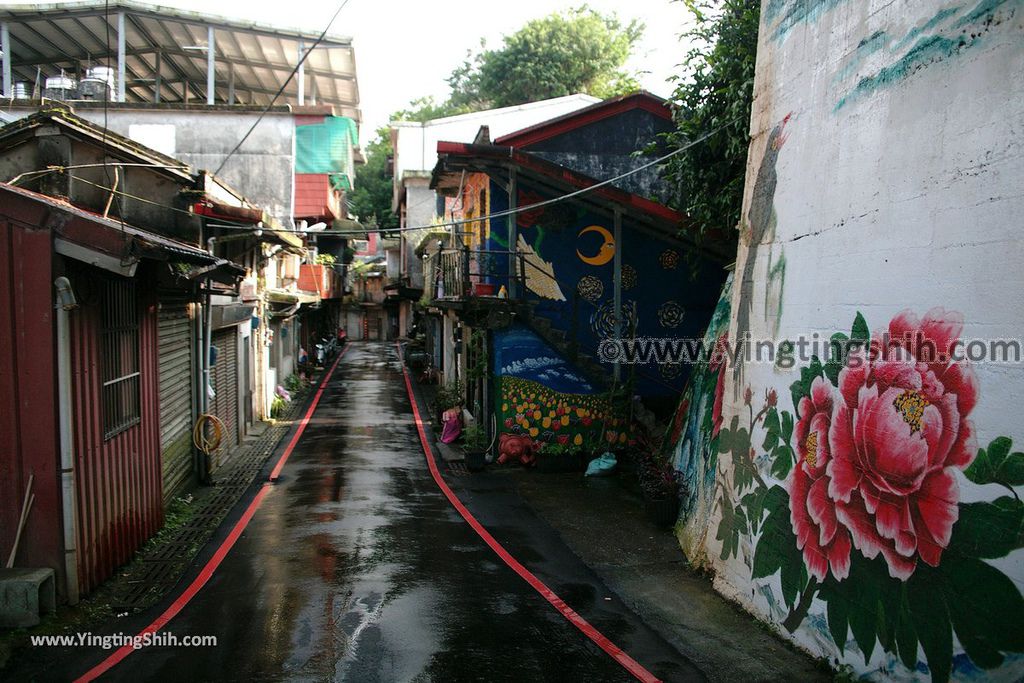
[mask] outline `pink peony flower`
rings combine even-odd
[[[835,501],[837,519],[851,531],[853,544],[869,559],[881,553],[888,565],[890,575],[903,581],[911,576],[919,559],[937,567],[958,516],[959,493],[953,471],[967,467],[976,451],[972,422],[967,419],[977,400],[977,383],[972,369],[963,361],[952,363],[949,358],[962,330],[962,315],[936,307],[921,320],[907,310],[891,320],[887,337],[873,338],[869,352],[853,353],[839,376],[840,401],[835,410],[829,434],[831,458],[827,467],[829,497]]]
[[[828,497],[830,478],[826,472],[831,459],[828,437],[833,413],[832,386],[824,379],[818,376],[812,384],[810,397],[802,397],[799,406],[800,418],[794,429],[797,457],[797,462],[786,483],[790,501],[791,521],[809,573],[819,581],[824,581],[830,568],[836,579],[841,580],[849,576],[851,545],[850,533],[838,522],[834,503]]]

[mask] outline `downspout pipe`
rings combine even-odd
[[[210,379],[211,371],[210,356],[212,344],[212,296],[211,292],[212,278],[208,276],[207,281],[205,305],[205,317],[204,330],[205,336],[202,356],[203,370],[202,403],[204,413],[210,413],[210,398],[209,393],[211,385]],[[210,469],[209,456],[204,455],[201,476],[204,483],[210,483]],[[216,237],[210,237],[207,241],[209,253],[213,256]]]
[[[194,398],[193,425],[197,422],[200,416],[206,412],[206,388],[204,384],[205,374],[205,360],[203,356],[203,349],[205,341],[205,316],[206,306],[201,298],[202,288],[197,283],[196,288],[197,311],[195,336],[192,341],[192,349],[197,362],[194,371],[194,383],[193,394]],[[200,483],[204,480],[204,457],[200,449],[194,445],[193,465],[196,476]]]
[[[78,604],[80,595],[77,556],[77,514],[72,415],[72,379],[71,374],[69,312],[78,306],[75,296],[68,279],[62,275],[54,281],[56,290],[55,305],[57,328],[58,400],[62,502],[63,539],[67,597],[70,605]]]

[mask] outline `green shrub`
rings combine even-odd
[[[282,397],[278,396],[273,399],[271,406],[271,412],[270,410],[271,417],[276,418],[283,414],[287,404]]]

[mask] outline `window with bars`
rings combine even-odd
[[[106,283],[103,294],[101,318],[102,414],[105,440],[140,422],[139,321],[135,283],[129,280],[111,280]]]

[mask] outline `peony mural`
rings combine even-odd
[[[710,350],[706,363],[698,363],[693,367],[662,446],[664,454],[674,462],[684,485],[676,534],[686,555],[693,561],[702,554],[704,537],[714,501],[715,477],[718,460],[717,437],[721,428],[725,372],[726,349],[733,278],[731,273],[722,288],[716,307],[703,338],[703,347]]]
[[[774,389],[756,401],[749,387],[744,393],[745,421],[736,415],[718,434],[719,452],[731,454],[731,490],[723,486],[717,502],[721,515],[717,531],[722,561],[737,556],[741,546],[752,549],[751,580],[771,599],[777,585],[786,611],[779,621],[790,634],[807,624],[812,605],[824,603],[824,629],[842,658],[855,648],[867,664],[877,647],[901,663],[908,673],[926,673],[939,682],[957,673],[973,676],[1004,665],[1007,657],[1024,651],[1024,600],[1016,583],[993,562],[1024,546],[1024,505],[1013,487],[1024,485],[1024,453],[1014,451],[1010,437],[999,436],[980,449],[970,415],[979,397],[979,386],[969,362],[951,360],[964,323],[961,314],[936,307],[921,317],[907,310],[895,316],[885,329],[870,336],[866,320],[858,313],[850,334],[838,333],[831,338],[838,356],[825,362],[813,357],[790,388],[793,411],[783,409]],[[988,500],[964,502],[957,479],[1000,486],[1006,494]]]

